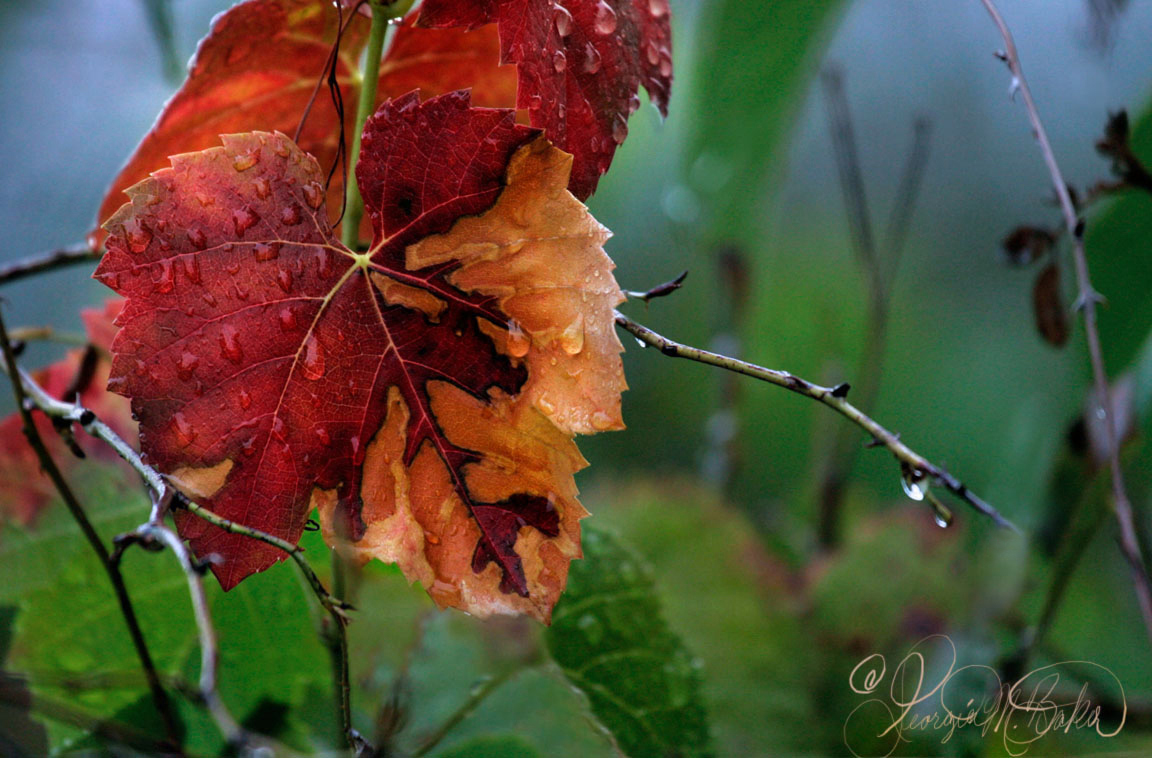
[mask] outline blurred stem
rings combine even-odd
[[[355,173],[360,153],[364,125],[375,109],[381,60],[391,20],[402,16],[412,6],[412,0],[400,0],[394,3],[384,3],[377,0],[370,0],[372,15],[370,35],[361,73],[361,84],[345,188],[346,206],[342,229],[342,241],[348,249],[356,250],[359,242],[359,228],[363,216],[364,208]]]
[[[172,83],[179,83],[182,78],[183,70],[176,47],[171,5],[171,0],[143,0],[149,24],[161,53],[165,78]]]
[[[1006,49],[997,54],[1007,66],[1012,76],[1011,89],[1020,93],[1033,131],[1059,201],[1067,229],[1071,232],[1073,257],[1079,293],[1076,303],[1082,314],[1089,351],[1095,390],[1094,411],[1105,423],[1109,468],[1111,476],[1113,509],[1120,529],[1120,550],[1127,562],[1149,640],[1152,641],[1152,587],[1136,530],[1132,504],[1128,496],[1119,455],[1119,442],[1113,404],[1098,331],[1096,306],[1102,299],[1092,285],[1084,244],[1084,223],[1077,215],[1068,187],[1055,156],[1026,80],[1012,34],[992,0],[981,0],[1001,35]]]
[[[872,436],[871,446],[882,446],[889,450],[900,464],[902,477],[907,484],[914,485],[921,493],[921,497],[932,506],[938,519],[942,516],[934,499],[923,494],[930,482],[938,484],[1002,527],[1019,531],[991,506],[973,493],[958,479],[944,468],[928,460],[902,442],[898,434],[893,433],[846,400],[849,388],[847,384],[830,387],[820,386],[784,371],[770,369],[733,358],[675,342],[634,321],[617,310],[615,316],[616,324],[630,333],[645,345],[655,347],[665,356],[687,359],[727,370],[776,385],[829,406]]]
[[[412,754],[412,758],[419,758],[426,755],[431,751],[454,729],[477,709],[482,702],[498,688],[512,677],[516,670],[508,669],[479,683],[473,688],[468,697],[433,734],[426,738]]]
[[[12,384],[14,398],[23,423],[23,432],[40,462],[42,469],[51,480],[73,518],[99,560],[112,586],[136,653],[147,680],[154,705],[163,722],[166,736],[174,748],[180,745],[179,730],[171,702],[162,684],[142,631],[118,565],[96,531],[75,494],[52,457],[35,424],[19,367],[1,313],[0,316],[0,345],[7,374]]]

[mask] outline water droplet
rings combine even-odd
[[[357,459],[359,454],[360,448],[360,440],[358,435],[351,436],[349,441],[353,458],[355,460]]]
[[[279,320],[282,330],[287,331],[293,331],[297,326],[297,319],[293,310],[288,307],[283,307],[279,313]]]
[[[577,620],[576,625],[584,635],[589,645],[594,646],[598,644],[603,639],[604,633],[603,625],[597,617],[590,613],[586,613]]]
[[[655,18],[661,18],[668,15],[669,11],[669,5],[668,0],[649,0],[649,8],[651,15]]]
[[[552,60],[554,70],[558,73],[565,71],[567,64],[567,59],[565,54],[562,50],[558,50],[553,53]]]
[[[233,161],[234,168],[238,171],[244,171],[256,165],[259,160],[259,152],[255,149],[242,152],[234,156]]]
[[[569,355],[577,355],[583,350],[585,334],[582,315],[581,315],[563,330],[559,337],[559,342],[563,351]]]
[[[323,426],[316,426],[314,431],[320,444],[326,447],[331,444],[331,438],[327,429]]]
[[[293,277],[290,270],[282,267],[278,270],[277,277],[277,283],[285,294],[289,293],[291,290],[293,282]]]
[[[591,423],[594,429],[602,432],[614,427],[613,419],[606,413],[602,411],[598,411],[591,417]]]
[[[299,206],[293,204],[289,204],[282,209],[280,215],[280,219],[283,224],[287,226],[293,226],[299,224],[302,219],[302,215]]]
[[[191,378],[200,361],[199,357],[193,353],[185,351],[177,363],[176,367],[178,377],[185,382]]]
[[[525,356],[529,349],[531,341],[528,335],[526,335],[519,323],[513,319],[508,322],[507,350],[509,354],[518,358]]]
[[[573,26],[573,19],[571,13],[565,8],[558,4],[554,4],[553,9],[554,19],[557,32],[560,37],[566,37],[571,34]]]
[[[670,52],[665,49],[660,50],[659,69],[660,75],[664,77],[670,77],[672,73],[672,60]]]
[[[253,246],[253,253],[256,260],[262,262],[272,260],[278,257],[280,250],[280,243],[258,243]]]
[[[243,358],[243,351],[238,337],[239,333],[237,329],[231,324],[225,324],[222,329],[219,339],[220,348],[223,356],[233,363],[239,363]]]
[[[646,348],[648,347],[647,343],[646,343],[638,337],[636,339],[637,344],[642,348]]]
[[[143,377],[147,372],[147,367],[144,361],[138,359],[135,361],[134,374],[139,377]]]
[[[173,419],[178,444],[182,447],[186,447],[194,441],[196,434],[182,412],[175,412]]]
[[[629,114],[633,113],[639,109],[642,102],[638,94],[633,93],[629,99],[628,105],[627,107]]]
[[[657,65],[659,61],[659,56],[660,50],[655,40],[649,40],[645,46],[645,54],[650,65]]]
[[[165,259],[160,262],[160,274],[158,279],[153,281],[155,291],[164,294],[172,291],[174,284],[174,273],[171,259]]]
[[[601,35],[609,35],[615,32],[617,25],[617,17],[615,11],[606,3],[601,0],[596,9],[594,21],[594,28],[597,33]]]
[[[195,247],[199,249],[204,249],[207,245],[207,240],[205,232],[196,226],[187,231],[189,242]]]
[[[253,183],[254,189],[259,199],[266,199],[270,196],[271,190],[270,182],[265,178],[261,177],[256,179]]]
[[[314,334],[309,334],[304,347],[304,355],[302,363],[302,372],[306,379],[315,381],[323,377],[325,372],[325,358],[323,349],[319,342]]]
[[[256,437],[250,437],[242,443],[242,452],[247,457],[251,457],[255,452]]]
[[[283,420],[280,416],[275,416],[272,423],[271,432],[278,437],[282,438],[282,434],[284,430],[285,424]]]
[[[329,251],[322,249],[316,252],[316,257],[318,269],[318,275],[322,278],[328,278],[332,273],[331,267],[332,257]]]
[[[281,136],[276,136],[276,144],[273,146],[275,151],[280,157],[285,158],[290,154],[290,148],[287,139]]]
[[[917,501],[922,501],[926,496],[929,484],[921,474],[906,472],[901,479],[902,488],[907,496],[911,499]]]
[[[556,407],[548,398],[547,393],[542,393],[537,400],[537,406],[546,414],[551,415],[556,412]]]
[[[239,405],[242,410],[246,410],[250,407],[252,402],[251,395],[245,390],[241,390],[238,397]]]
[[[323,204],[324,198],[324,188],[317,182],[313,181],[304,185],[303,190],[306,202],[314,209],[318,209]]]
[[[200,284],[202,281],[198,256],[194,255],[191,255],[182,257],[182,267],[185,277],[193,284]]]
[[[934,510],[934,521],[939,528],[949,528],[953,522],[953,516],[950,510],[945,509],[943,510]]]
[[[613,120],[612,129],[612,139],[618,144],[622,144],[625,140],[628,134],[628,127],[626,121],[622,115],[616,114]]]
[[[584,72],[588,74],[595,74],[601,69],[601,56],[599,52],[593,44],[590,42],[586,44],[583,65]]]
[[[528,108],[532,111],[538,111],[542,105],[542,96],[536,92],[530,95],[528,103]]]
[[[124,227],[124,231],[126,236],[128,245],[131,252],[136,254],[143,253],[147,248],[153,237],[151,230],[145,225],[137,219],[131,219]]]
[[[201,192],[197,192],[194,196],[198,203],[203,207],[207,207],[215,205],[215,198],[207,193]]]
[[[249,208],[235,209],[232,214],[232,218],[236,234],[241,236],[249,229],[256,224],[259,219],[258,215]]]
[[[439,545],[441,541],[439,537],[433,533],[429,531],[425,531],[425,538],[428,543],[434,545]]]

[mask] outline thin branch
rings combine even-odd
[[[948,515],[939,511],[940,505],[926,493],[928,483],[938,484],[1002,527],[1017,531],[1016,527],[991,506],[973,493],[958,479],[943,467],[933,463],[911,449],[900,440],[899,435],[888,430],[846,400],[849,389],[848,384],[826,387],[814,384],[784,371],[774,370],[673,341],[636,322],[618,311],[614,313],[616,323],[646,345],[657,348],[665,356],[682,358],[710,365],[767,382],[818,401],[832,408],[869,433],[877,445],[887,448],[901,464],[902,474],[911,496],[926,500],[937,509],[937,518],[947,521]]]
[[[350,745],[357,750],[362,749],[363,739],[353,728],[351,722],[350,687],[347,671],[347,644],[345,626],[352,606],[329,593],[299,547],[278,537],[229,520],[193,502],[172,487],[162,475],[143,461],[139,454],[93,412],[76,402],[70,403],[55,399],[45,391],[25,372],[18,370],[22,387],[29,401],[51,418],[77,424],[90,435],[105,442],[142,477],[156,502],[168,501],[172,509],[182,508],[221,529],[269,544],[287,553],[300,569],[321,605],[331,617],[331,624],[325,630],[325,639],[343,672],[337,683],[338,703],[345,733]]]
[[[674,279],[654,287],[645,291],[625,291],[624,294],[631,299],[639,299],[646,303],[655,298],[664,297],[672,294],[676,291],[681,288],[688,275],[688,270],[685,270]]]
[[[78,264],[97,261],[102,256],[102,251],[87,244],[79,244],[43,253],[0,266],[0,285],[5,284],[38,274]]]
[[[37,428],[32,416],[20,370],[1,313],[0,316],[0,342],[7,374],[11,378],[15,402],[23,422],[23,432],[39,460],[43,470],[52,481],[73,518],[100,561],[112,586],[138,658],[147,680],[154,704],[163,722],[166,736],[174,746],[179,745],[179,731],[171,703],[163,686],[139,624],[132,602],[117,565],[88,518],[84,509],[52,457]]]
[[[483,702],[489,696],[516,673],[515,669],[510,669],[485,679],[472,689],[468,697],[447,719],[412,752],[412,758],[420,758],[426,755],[431,751],[454,729],[474,712]]]
[[[1152,641],[1152,588],[1136,533],[1132,508],[1127,492],[1119,456],[1118,436],[1113,415],[1109,383],[1105,368],[1097,325],[1096,305],[1102,299],[1092,286],[1084,245],[1084,223],[1077,215],[1067,184],[1061,172],[1023,72],[1012,34],[992,0],[981,0],[1003,38],[1005,50],[996,54],[1007,64],[1012,76],[1011,90],[1019,92],[1059,201],[1065,224],[1071,232],[1073,256],[1079,292],[1077,304],[1082,312],[1094,381],[1097,417],[1106,422],[1114,511],[1120,528],[1120,548],[1128,564],[1148,635]]]

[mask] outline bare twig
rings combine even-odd
[[[179,732],[170,700],[162,685],[118,566],[91,523],[78,499],[53,459],[38,430],[33,419],[21,375],[3,319],[0,314],[0,341],[6,372],[11,379],[15,401],[23,422],[23,431],[40,462],[42,469],[52,481],[69,511],[100,561],[111,583],[135,650],[146,677],[154,704],[163,722],[166,736],[174,746],[179,745]]]
[[[1126,489],[1121,463],[1115,422],[1111,408],[1109,383],[1105,368],[1097,325],[1096,305],[1102,299],[1092,286],[1084,245],[1084,224],[1077,214],[1065,180],[1056,159],[1026,80],[1011,32],[992,0],[981,0],[1003,38],[1005,49],[996,55],[1008,66],[1012,76],[1011,91],[1020,93],[1030,122],[1058,198],[1066,226],[1071,232],[1073,257],[1079,292],[1077,304],[1082,313],[1094,381],[1097,418],[1106,422],[1114,511],[1120,528],[1120,549],[1128,564],[1148,635],[1152,640],[1152,588],[1136,533],[1132,508]]]
[[[0,266],[0,285],[52,270],[69,266],[98,260],[103,252],[87,244],[79,244],[43,253]]]
[[[139,454],[93,412],[76,402],[70,403],[55,399],[45,391],[25,372],[18,369],[22,387],[29,401],[51,418],[77,424],[90,435],[105,442],[142,477],[156,502],[167,501],[172,509],[184,509],[221,529],[272,545],[288,554],[298,566],[321,605],[332,619],[325,629],[325,639],[338,661],[343,674],[337,681],[338,703],[345,733],[351,746],[357,749],[363,740],[352,727],[345,627],[352,606],[329,593],[299,547],[275,536],[229,520],[193,502],[172,487],[162,475],[143,461]]]
[[[929,483],[938,484],[1002,527],[1017,531],[1016,527],[991,506],[973,493],[958,479],[941,466],[933,463],[911,449],[901,441],[899,435],[888,430],[846,400],[849,389],[848,384],[826,387],[814,384],[784,371],[774,370],[673,341],[636,322],[617,311],[615,315],[616,323],[646,345],[658,348],[663,355],[692,360],[771,383],[829,406],[870,434],[873,440],[890,451],[901,464],[902,475],[911,495],[920,499],[927,499],[934,508],[942,507],[925,492]],[[937,518],[947,521],[948,514],[937,511]]]
[[[654,287],[646,291],[625,291],[624,293],[628,298],[641,300],[646,303],[655,298],[664,297],[672,294],[679,289],[680,289],[687,277],[689,272],[685,270],[674,279]]]

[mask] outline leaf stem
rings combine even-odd
[[[363,202],[356,179],[355,172],[361,150],[362,134],[365,123],[374,110],[377,94],[380,64],[390,21],[395,15],[387,9],[391,5],[371,0],[372,18],[369,40],[361,74],[361,85],[351,148],[348,161],[348,170],[345,188],[345,213],[342,229],[342,243],[351,250],[356,250],[359,242],[359,229],[364,210]],[[400,3],[407,6],[411,3]]]
[[[1101,298],[1092,285],[1084,244],[1084,222],[1078,216],[1025,77],[1011,31],[992,0],[981,0],[1004,41],[1005,49],[996,55],[1007,65],[1012,76],[1011,93],[1020,92],[1034,134],[1060,204],[1066,227],[1071,233],[1073,258],[1079,292],[1076,304],[1082,313],[1094,382],[1094,413],[1105,422],[1109,469],[1111,476],[1113,509],[1120,529],[1119,542],[1121,552],[1127,562],[1148,636],[1152,642],[1152,586],[1137,535],[1132,505],[1128,496],[1119,455],[1119,443],[1110,391],[1097,324],[1096,307]]]
[[[52,481],[73,518],[98,558],[112,586],[135,650],[148,683],[154,704],[163,722],[167,738],[175,748],[180,745],[179,732],[171,702],[163,686],[139,624],[132,602],[116,562],[96,531],[75,494],[52,457],[32,418],[23,380],[3,319],[0,313],[0,342],[7,374],[11,379],[15,401],[23,422],[23,432],[39,460],[43,470]]]
[[[846,384],[830,387],[820,386],[783,371],[766,368],[730,357],[675,342],[634,321],[617,310],[614,317],[617,325],[629,332],[646,345],[658,348],[665,356],[682,358],[710,365],[767,382],[818,401],[834,409],[871,435],[875,444],[887,448],[901,464],[902,476],[916,484],[928,480],[938,484],[1002,527],[1018,532],[1015,526],[990,505],[974,494],[958,479],[943,467],[933,463],[914,451],[901,441],[899,435],[888,430],[845,399],[849,388]]]

